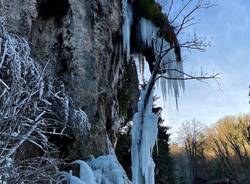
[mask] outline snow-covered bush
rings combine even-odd
[[[57,166],[60,162],[52,157],[58,152],[57,147],[49,142],[50,135],[62,137],[68,135],[67,128],[80,129],[82,133],[86,134],[90,127],[86,114],[80,110],[75,110],[65,92],[63,83],[59,81],[45,79],[46,70],[49,62],[42,68],[32,59],[28,42],[23,38],[7,32],[4,19],[0,17],[0,182],[17,183],[50,183],[54,181],[55,174],[58,170]]]

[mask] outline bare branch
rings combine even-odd
[[[199,81],[211,79],[218,79],[218,77],[219,73],[209,76],[194,76],[181,72],[179,73],[184,73],[182,74],[189,76],[187,77],[176,77],[174,78],[168,77],[161,75],[157,77],[155,81],[156,81],[161,78],[163,78],[167,80],[197,80]],[[172,70],[179,72],[178,70],[174,69]]]

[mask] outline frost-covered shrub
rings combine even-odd
[[[57,167],[60,163],[58,159],[58,148],[49,141],[50,136],[56,136],[60,138],[65,136],[69,136],[67,130],[72,127],[69,121],[73,122],[75,128],[79,128],[82,133],[86,134],[90,128],[86,114],[82,111],[75,110],[68,97],[65,92],[64,86],[62,82],[51,79],[45,79],[45,75],[49,62],[42,69],[31,57],[29,44],[25,39],[13,34],[8,33],[5,28],[4,18],[0,18],[0,179],[1,183],[7,182],[10,183],[50,183],[54,181],[55,174],[58,169]]]
[[[86,113],[80,109],[81,110],[74,110],[73,116],[72,119],[73,124],[73,128],[79,130],[80,134],[79,132],[80,135],[85,135],[89,132],[91,128],[91,124],[90,124],[88,119]]]

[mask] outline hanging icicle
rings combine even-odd
[[[123,45],[123,50],[126,57],[127,58],[129,58],[130,52],[130,43],[131,27],[133,20],[132,7],[130,3],[126,0],[124,0],[122,1],[123,11],[123,23],[122,27]]]
[[[155,165],[152,156],[153,148],[156,143],[157,139],[158,129],[158,116],[152,112],[153,102],[153,91],[147,100],[146,109],[145,106],[145,97],[148,89],[147,85],[146,89],[141,91],[140,98],[138,104],[138,112],[133,116],[132,139],[132,147],[131,151],[132,165],[132,184],[154,184],[154,171]]]
[[[183,78],[183,62],[181,61],[177,61],[175,52],[175,48],[173,47],[172,49],[167,52],[161,60],[160,68],[161,72],[162,70],[161,75],[165,77],[160,80],[161,89],[164,101],[166,100],[167,92],[174,95],[175,97],[177,108],[178,106],[177,100],[179,99],[180,89],[184,90],[185,86],[184,80],[176,80],[179,78]],[[159,33],[158,35],[159,30],[151,21],[144,19],[146,18],[141,18],[140,21],[139,25],[140,29],[140,36],[141,40],[145,46],[151,47],[154,51],[156,57],[163,54],[161,48],[161,44],[163,50],[166,50],[171,47],[169,43],[163,38],[159,37]],[[171,80],[166,80],[165,78],[169,78]]]

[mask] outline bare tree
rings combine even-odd
[[[205,148],[206,144],[205,139],[206,141],[205,132],[205,128],[200,122],[196,120],[194,120],[183,123],[182,128],[179,132],[179,138],[181,142],[182,145],[184,146],[187,157],[189,163],[189,167],[187,168],[189,172],[189,183],[195,183],[196,178],[204,178],[206,173],[206,165]]]
[[[245,183],[249,182],[249,176],[250,168],[249,170],[250,158],[250,148],[248,142],[248,138],[246,135],[247,128],[249,119],[249,115],[245,115],[237,117],[226,117],[220,120],[216,128],[216,132],[213,136],[213,143],[214,141],[213,149],[217,158],[219,164],[222,169],[224,175],[229,177],[236,183]]]
[[[175,13],[172,8],[177,4],[174,0],[170,0],[168,4],[167,1],[160,1],[165,9],[166,14],[166,18],[162,20],[159,28],[160,30],[158,34],[159,38],[152,40],[152,44],[156,51],[155,56],[156,60],[150,77],[144,105],[147,106],[147,100],[150,95],[156,81],[160,79],[170,80],[171,81],[175,80],[179,81],[188,80],[196,80],[200,81],[210,79],[218,79],[219,72],[211,75],[202,72],[197,76],[190,74],[186,73],[181,69],[171,64],[182,62],[181,55],[181,50],[185,49],[190,52],[194,50],[205,51],[208,46],[210,46],[210,42],[205,39],[207,38],[199,37],[195,32],[192,37],[188,37],[183,40],[179,40],[177,39],[180,35],[185,33],[186,29],[191,26],[196,24],[195,19],[195,14],[199,11],[203,9],[207,9],[215,5],[215,4],[208,3],[204,0],[191,0],[183,1],[183,3]],[[166,57],[171,51],[175,51],[176,59],[168,60],[166,62]],[[169,44],[165,45],[165,40],[167,40]],[[170,18],[172,13],[174,14],[170,20]],[[174,73],[174,75],[170,75]]]
[[[207,79],[216,79],[219,74],[209,75],[201,73],[201,76],[194,76],[183,71],[181,55],[181,49],[204,51],[209,44],[204,40],[200,38],[195,34],[191,39],[187,38],[186,40],[178,40],[177,37],[184,32],[186,28],[194,24],[193,22],[195,13],[199,10],[211,7],[212,5],[206,3],[202,0],[194,1],[196,0],[189,0],[184,3],[172,19],[170,19],[170,14],[172,13],[172,9],[174,5],[174,1],[170,1],[165,11],[165,15],[152,19],[153,23],[143,19],[139,20],[141,24],[145,24],[141,31],[141,36],[142,40],[146,46],[144,47],[150,47],[153,52],[153,57],[146,57],[151,69],[151,75],[149,80],[146,85],[142,90],[140,100],[138,104],[143,105],[138,108],[138,113],[135,114],[135,122],[140,125],[132,126],[136,128],[131,132],[139,131],[139,136],[132,134],[132,139],[136,140],[132,145],[132,149],[134,148],[138,149],[135,153],[140,155],[140,144],[143,140],[143,134],[144,130],[140,127],[147,123],[147,118],[149,111],[154,107],[149,107],[152,102],[152,92],[156,82],[159,79],[163,80],[162,84],[163,98],[166,91],[166,85],[164,82],[168,81],[169,87],[175,94],[176,102],[179,95],[179,87],[184,89],[184,85],[183,81],[188,80],[197,80],[201,81]],[[193,156],[197,154],[196,146],[197,144],[191,141],[189,146],[193,146],[192,153],[193,175],[197,175],[196,157]],[[142,176],[142,181],[147,182],[146,176]],[[143,171],[148,169],[142,169],[136,172],[143,174]],[[158,9],[157,5],[151,5],[157,10]],[[147,27],[150,27],[151,31],[146,31]],[[140,167],[140,163],[136,163],[135,165]],[[150,170],[151,166],[145,166]],[[147,154],[147,158],[152,156]],[[149,146],[150,147],[154,146],[154,144]],[[132,162],[133,160],[133,154],[132,156]]]

